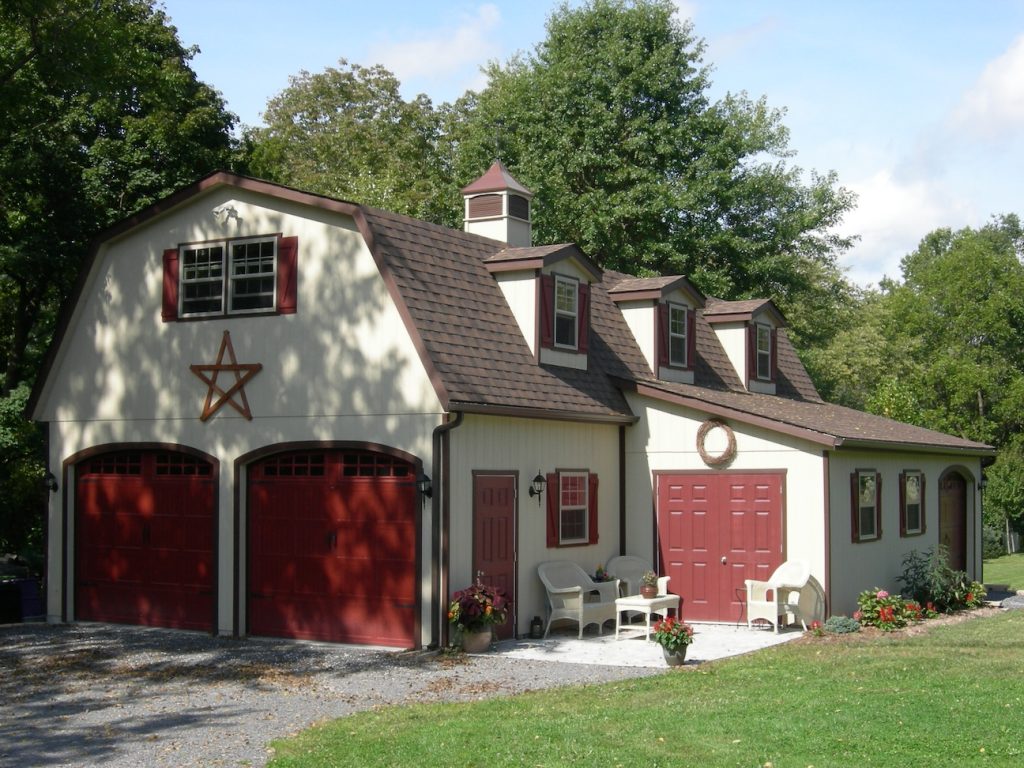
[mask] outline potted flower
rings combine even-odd
[[[658,576],[654,571],[648,570],[642,574],[640,584],[640,592],[641,596],[647,599],[651,599],[657,596],[658,592]]]
[[[490,643],[492,635],[492,626],[504,623],[508,617],[509,602],[506,592],[500,588],[478,583],[454,593],[448,612],[449,622],[458,630],[463,648],[466,652],[480,652],[486,650]]]
[[[694,639],[694,632],[692,626],[677,618],[667,617],[656,624],[654,628],[654,638],[662,647],[666,662],[671,666],[677,666],[684,663],[687,649]]]

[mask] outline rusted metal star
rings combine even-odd
[[[244,390],[245,385],[263,368],[261,363],[241,364],[237,362],[231,341],[229,331],[224,331],[220,348],[215,364],[209,365],[192,364],[189,369],[209,387],[200,419],[205,422],[211,417],[226,403],[248,420],[253,419]],[[234,383],[225,390],[217,382],[221,372],[234,374]],[[224,363],[225,352],[230,362]],[[235,399],[236,394],[240,399],[241,405]]]

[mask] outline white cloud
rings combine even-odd
[[[975,83],[963,96],[953,112],[951,121],[954,128],[982,139],[999,139],[1012,137],[1024,128],[1024,35],[1020,35],[1006,51],[987,65]]]
[[[475,15],[463,18],[455,27],[438,27],[412,39],[390,41],[371,47],[368,53],[370,59],[383,65],[394,73],[401,81],[424,80],[460,75],[476,78],[480,64],[498,56],[497,44],[492,37],[501,20],[500,10],[494,4],[482,4],[477,9]],[[473,75],[465,75],[466,68],[471,68]]]
[[[693,0],[675,0],[676,10],[676,17],[681,21],[693,20],[697,16],[698,4]]]
[[[845,185],[858,195],[858,206],[846,218],[841,229],[843,234],[858,234],[861,240],[841,259],[851,281],[860,285],[876,284],[883,276],[901,278],[900,260],[915,249],[925,235],[940,227],[958,228],[967,224],[970,213],[965,206],[948,195],[944,186],[937,184],[934,179],[898,179],[887,169],[881,169],[869,177]]]

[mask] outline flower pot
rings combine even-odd
[[[640,594],[643,598],[648,599],[652,599],[657,597],[658,591],[657,586],[649,585],[640,585]]]
[[[492,637],[492,633],[490,628],[474,631],[464,630],[462,634],[462,647],[465,652],[470,653],[479,653],[487,651],[489,649]]]
[[[670,666],[680,666],[684,664],[688,646],[685,645],[674,651],[671,651],[664,647],[663,648],[663,653],[666,663]]]

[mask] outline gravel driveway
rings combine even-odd
[[[0,766],[263,766],[268,759],[267,742],[299,731],[316,722],[383,705],[430,701],[464,701],[549,687],[624,679],[654,674],[659,670],[512,659],[492,654],[471,657],[383,651],[325,644],[213,637],[203,634],[123,626],[31,624],[0,626]]]

